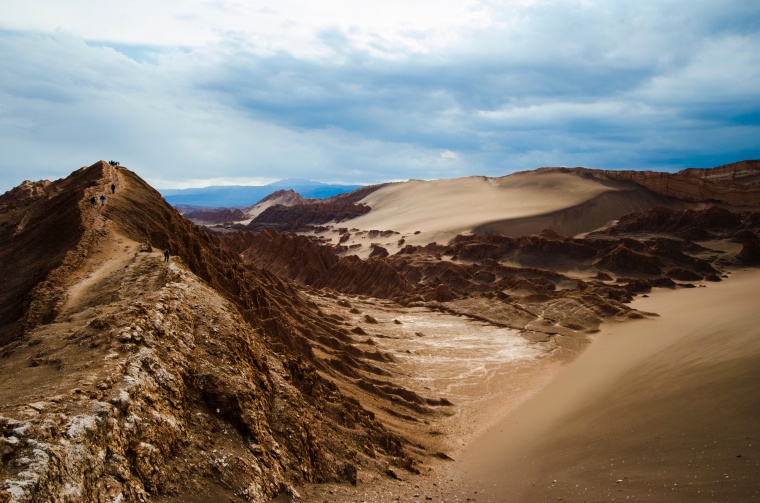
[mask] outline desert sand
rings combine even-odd
[[[362,228],[387,228],[405,232],[423,231],[452,232],[457,233],[472,226],[499,219],[536,215],[575,205],[610,189],[596,182],[560,174],[549,174],[542,176],[512,176],[509,180],[474,177],[446,180],[414,181],[386,186],[368,196],[362,201],[373,208],[373,212],[351,222]],[[558,191],[553,198],[544,197],[549,191]]]
[[[632,306],[642,311],[659,313],[659,317],[634,321],[606,323],[590,344],[575,354],[549,355],[526,362],[504,361],[501,368],[492,367],[478,379],[469,379],[454,396],[460,405],[452,418],[434,422],[443,435],[440,446],[451,458],[431,464],[420,476],[395,480],[364,474],[355,488],[332,484],[300,488],[307,501],[366,502],[400,501],[481,502],[600,501],[747,501],[760,496],[760,443],[760,316],[755,291],[760,281],[760,270],[737,270],[729,280],[703,288],[664,290],[636,299]],[[469,358],[461,351],[460,364]]]
[[[572,174],[553,171],[514,174],[498,178],[476,177],[426,181],[415,180],[384,186],[363,199],[361,203],[373,207],[371,212],[350,221],[350,226],[362,230],[393,230],[399,232],[407,244],[422,245],[432,242],[446,243],[459,234],[473,232],[498,232],[504,235],[521,236],[551,228],[568,236],[597,228],[622,215],[654,206],[659,200],[651,194],[641,191],[641,187],[623,182],[580,177]],[[580,207],[584,208],[582,220],[572,211]],[[596,206],[595,212],[588,211],[588,205]],[[352,239],[347,245],[361,242]],[[383,245],[396,244],[389,241]]]
[[[760,497],[760,438],[760,311],[756,295],[760,272],[755,270],[736,272],[729,281],[703,288],[675,291],[660,291],[651,297],[634,300],[634,308],[660,313],[660,318],[607,326],[581,356],[557,374],[545,388],[501,420],[466,448],[455,472],[460,487],[467,487],[472,501],[609,501],[626,499],[660,501],[746,501]]]

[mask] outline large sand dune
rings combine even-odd
[[[594,501],[631,499],[637,501],[748,501],[760,497],[760,438],[760,314],[756,294],[760,271],[739,271],[727,282],[686,291],[667,291],[633,302],[638,309],[659,312],[661,318],[608,326],[582,355],[523,406],[510,413],[473,443],[463,457],[460,484],[478,492],[477,501]]]
[[[510,236],[520,236],[538,232],[550,228],[567,236],[593,230],[625,214],[665,204],[667,200],[634,183],[601,179],[570,172],[546,170],[512,174],[498,178],[476,177],[428,181],[413,180],[385,186],[372,193],[360,202],[373,208],[369,213],[350,221],[349,226],[363,230],[390,229],[399,232],[409,244],[445,243],[458,234],[473,232],[499,233]]]

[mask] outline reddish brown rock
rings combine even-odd
[[[371,243],[371,249],[370,258],[385,258],[389,256],[389,253],[387,249],[380,245],[375,243]]]
[[[722,202],[739,208],[750,207],[756,208],[760,203],[760,160],[747,160],[714,168],[698,169],[687,169],[674,173],[625,170],[593,170],[585,168],[551,168],[577,172],[603,179],[632,181],[660,195],[685,201],[698,202]]]
[[[216,224],[232,222],[243,220],[247,217],[239,208],[218,208],[214,209],[196,210],[187,212],[182,215],[196,223],[201,224]]]
[[[291,281],[242,264],[233,253],[221,249],[218,242],[166,204],[157,192],[125,167],[116,171],[101,161],[49,186],[44,197],[17,198],[0,209],[1,254],[6,280],[3,289],[22,297],[19,303],[3,298],[0,325],[8,337],[2,341],[1,376],[13,375],[17,388],[3,384],[0,432],[21,441],[3,443],[0,497],[29,501],[59,501],[73,496],[77,501],[145,500],[156,498],[226,500],[245,494],[249,501],[266,501],[305,482],[352,481],[355,465],[385,467],[391,460],[414,469],[400,438],[388,432],[371,414],[323,375],[333,371],[325,360],[316,357],[311,346],[322,343],[333,347],[348,360],[354,350],[357,368],[372,368],[365,360],[388,360],[384,353],[354,349],[350,335],[335,318],[323,316]],[[103,206],[91,207],[89,197],[118,178],[120,190]],[[88,288],[80,295],[71,295],[68,288],[89,277]],[[168,265],[159,252],[139,252],[141,242],[154,249],[171,251]],[[346,454],[346,445],[361,445],[372,456],[361,451]],[[116,260],[119,266],[98,277],[103,265],[111,267]],[[20,276],[24,282],[7,281]]]
[[[632,250],[622,243],[611,251],[607,253],[595,262],[594,265],[610,271],[626,273],[638,273],[652,275],[658,275],[662,272],[661,267],[661,262],[656,258],[650,255]]]
[[[747,265],[760,265],[760,240],[751,240],[743,243],[742,249],[738,255],[738,259],[743,263]]]

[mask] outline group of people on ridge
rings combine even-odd
[[[168,249],[164,249],[163,252],[164,258],[164,262],[169,262],[170,253]],[[105,194],[101,194],[99,198],[100,202],[101,202],[101,206],[104,206],[106,198]],[[92,206],[95,206],[97,202],[95,195],[90,198],[90,202]],[[115,194],[116,186],[113,182],[110,187],[112,194]]]
[[[106,198],[104,194],[101,194],[99,198],[100,202],[102,207],[105,203]],[[96,203],[97,201],[94,195],[90,199],[91,206],[92,205],[93,207]],[[115,194],[116,185],[112,183],[111,188],[112,194]]]

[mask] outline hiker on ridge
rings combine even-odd
[[[168,262],[170,254],[168,249],[164,249],[164,262]]]
[[[115,194],[116,185],[112,183],[111,187],[112,193],[113,194]]]
[[[95,206],[96,202],[96,200],[95,196],[92,196],[90,199],[91,206]]]
[[[104,205],[106,197],[104,196],[106,195],[102,195],[100,196],[101,206],[103,206]]]

